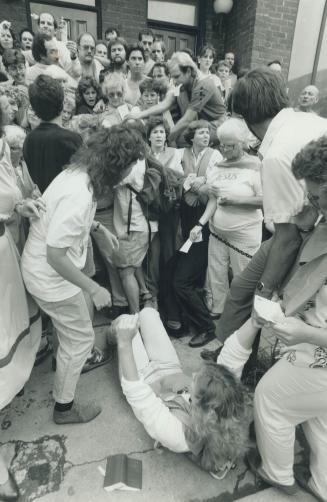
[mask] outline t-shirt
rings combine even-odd
[[[28,134],[24,142],[23,153],[30,175],[33,180],[37,185],[42,193],[69,162],[72,156],[82,144],[82,139],[80,135],[75,132],[65,129],[55,124],[44,122]]]
[[[210,76],[204,76],[206,77],[194,79],[189,107],[194,111],[198,113],[198,119],[206,120],[210,122],[218,120],[225,115],[226,111],[224,103],[220,92]]]
[[[59,275],[47,262],[47,246],[58,248],[68,248],[67,255],[76,267],[81,270],[85,266],[90,229],[96,207],[88,174],[83,170],[77,168],[65,170],[56,177],[44,193],[42,197],[46,205],[46,211],[41,213],[40,219],[31,221],[29,234],[22,257],[22,272],[25,283],[30,293],[40,299],[51,302],[60,301],[76,295],[80,289]]]
[[[295,223],[294,217],[302,211],[306,197],[306,190],[304,181],[295,179],[291,169],[292,162],[296,154],[311,141],[327,134],[327,119],[303,112],[296,112],[290,107],[279,112],[271,122],[260,147],[259,154],[262,159],[262,174],[264,215],[266,223]]]
[[[226,160],[221,162],[215,170],[211,170],[207,183],[220,188],[220,197],[244,197],[262,196],[262,189],[259,171],[242,166],[242,158],[239,161],[231,163],[231,168]],[[255,225],[261,226],[261,222],[263,218],[261,209],[252,208],[245,209],[235,205],[220,205],[218,196],[217,203],[217,208],[210,222],[213,230],[224,232],[238,231],[244,228]]]

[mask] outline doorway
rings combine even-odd
[[[164,41],[167,51],[167,58],[170,58],[173,53],[180,50],[187,48],[194,52],[196,45],[196,34],[184,33],[180,31],[173,31],[168,29],[160,28],[152,28],[156,39]]]

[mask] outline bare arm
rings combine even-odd
[[[183,132],[187,127],[189,123],[197,119],[197,112],[193,111],[192,109],[188,108],[182,118],[176,123],[174,127],[171,131],[169,137],[169,143],[170,143],[176,140]]]
[[[302,241],[299,231],[296,225],[288,223],[283,223],[281,224],[275,224],[275,232],[263,274],[262,275],[261,280],[264,285],[264,292],[255,292],[258,294],[267,298],[271,298],[273,291],[277,289],[281,284],[294,263],[300,246]]]
[[[159,115],[170,109],[174,103],[175,99],[176,99],[173,92],[172,91],[168,91],[166,96],[163,101],[162,101],[146,110],[138,112],[133,112],[133,111],[125,118],[130,119],[142,119],[147,118],[152,115]]]
[[[68,248],[56,248],[48,245],[47,248],[47,263],[62,277],[76,286],[87,292],[91,296],[92,300],[98,310],[99,309],[111,305],[111,299],[110,294],[106,289],[101,287],[94,281],[81,272],[72,262],[67,255]]]
[[[262,196],[249,196],[251,197],[243,196],[239,196],[236,198],[226,196],[228,197],[221,197],[219,201],[220,205],[227,205],[236,206],[242,209],[258,209],[262,208],[263,204],[263,200]]]

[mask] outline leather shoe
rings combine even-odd
[[[201,347],[205,345],[216,338],[214,332],[202,332],[204,333],[197,334],[192,337],[189,343],[189,347],[196,348]]]

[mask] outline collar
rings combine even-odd
[[[193,146],[191,150],[191,151],[196,163],[198,163],[201,159],[205,153],[208,147],[204,148],[196,157],[196,155],[193,149]]]
[[[288,120],[294,116],[295,112],[293,108],[285,108],[280,111],[272,120],[270,124],[262,141],[260,148],[258,152],[260,154],[260,158],[263,159],[267,153],[276,135],[280,129]]]

